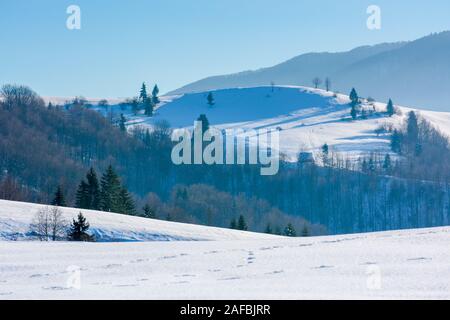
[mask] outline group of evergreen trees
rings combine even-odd
[[[154,108],[160,101],[158,96],[159,94],[159,89],[157,85],[154,86],[152,92],[150,96],[148,95],[147,90],[145,83],[142,83],[139,96],[139,103],[143,106],[144,112],[145,115],[149,116],[153,116]]]
[[[351,109],[350,114],[353,120],[355,120],[358,118],[358,114],[361,113],[361,117],[364,119],[368,118],[367,117],[367,112],[366,110],[361,108],[361,100],[355,88],[352,88],[349,97],[351,101],[350,103]],[[386,114],[390,117],[392,117],[396,112],[396,110],[394,105],[392,99],[389,99],[386,110]]]
[[[81,181],[76,192],[76,207],[78,208],[96,210],[127,214],[135,214],[135,206],[134,201],[131,195],[128,191],[122,184],[119,177],[116,173],[111,165],[110,165],[102,176],[99,184],[96,173],[92,167],[86,175],[86,179]]]

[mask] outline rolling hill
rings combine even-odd
[[[330,77],[334,91],[349,92],[352,87],[356,87],[363,96],[371,96],[380,101],[384,101],[391,97],[400,104],[412,106],[419,108],[440,111],[450,111],[450,93],[448,89],[450,85],[450,63],[448,59],[450,52],[450,31],[430,35],[414,41],[360,47],[347,52],[330,53],[328,52],[304,54],[274,66],[257,70],[221,76],[215,76],[200,80],[173,91],[169,95],[238,87],[248,87],[269,85],[272,81],[276,84],[309,86],[314,77]]]
[[[364,100],[362,105],[368,115],[366,119],[351,120],[348,96],[305,87],[285,86],[260,86],[262,87],[224,89],[212,91],[215,101],[214,107],[208,106],[206,97],[209,92],[191,93],[163,98],[164,102],[157,111],[155,117],[149,118],[141,115],[135,116],[128,112],[129,127],[151,125],[156,121],[167,120],[173,128],[191,127],[200,114],[205,114],[212,125],[222,129],[240,128],[245,130],[260,129],[278,130],[280,135],[280,151],[286,155],[288,160],[294,161],[300,151],[314,153],[319,152],[321,147],[326,143],[335,151],[350,157],[356,157],[362,154],[390,152],[390,133],[378,129],[400,127],[404,121],[408,112],[413,110],[436,127],[443,133],[450,137],[450,113],[420,110],[397,106],[399,113],[390,118],[385,114],[386,104]]]

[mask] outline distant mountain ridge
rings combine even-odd
[[[347,93],[352,87],[356,87],[363,96],[371,96],[381,102],[391,97],[399,104],[441,111],[450,111],[450,59],[450,31],[440,32],[409,42],[385,43],[379,45],[359,47],[347,52],[331,53],[327,52],[302,54],[287,61],[274,66],[253,71],[248,71],[227,75],[209,77],[187,85],[168,94],[179,94],[237,87],[246,87],[268,85],[272,82],[279,85],[299,85],[310,86],[314,77],[331,78],[333,90]]]

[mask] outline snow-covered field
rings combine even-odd
[[[71,208],[60,208],[63,214],[64,220],[70,223],[72,219],[77,217],[78,213],[82,212],[91,226],[90,230],[99,242],[120,241],[175,241],[179,240],[194,241],[223,240],[252,239],[266,239],[275,237],[269,235],[225,229],[157,220],[105,212]],[[19,202],[0,200],[0,240],[34,240],[30,233],[30,226],[39,210],[47,206],[31,203]]]
[[[133,222],[131,218],[107,213],[85,212],[93,226],[125,232],[141,234],[143,228],[163,231],[166,236],[173,233],[172,240],[183,237],[199,240],[207,238],[213,241],[173,241],[82,243],[24,241],[0,241],[0,299],[352,299],[420,299],[450,299],[450,228],[441,228],[310,238],[286,238],[151,220],[145,221],[138,218]],[[0,205],[0,230],[27,222],[36,205],[2,201]],[[70,209],[66,209],[66,214],[75,213]]]

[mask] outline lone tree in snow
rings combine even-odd
[[[312,81],[313,84],[316,89],[322,84],[322,80],[318,77],[315,77]]]
[[[214,98],[212,92],[209,92],[207,98],[207,102],[210,107],[214,106],[215,103]]]
[[[395,113],[395,108],[393,103],[391,99],[390,98],[387,105],[387,109],[386,111],[389,117],[392,117]]]
[[[351,92],[349,96],[351,101],[351,116],[353,120],[356,120],[358,112],[357,107],[359,104],[359,98],[355,88],[352,88]]]
[[[87,242],[94,241],[94,237],[91,235],[87,233],[87,232],[90,227],[89,223],[86,220],[86,219],[81,212],[77,215],[77,220],[73,219],[73,220],[69,233],[68,237],[70,241],[82,241]]]

